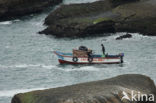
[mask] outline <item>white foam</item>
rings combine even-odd
[[[15,65],[0,65],[0,68],[27,68],[31,69],[35,68],[35,69],[39,67],[39,68],[50,69],[56,69],[68,72],[71,71],[99,71],[99,69],[92,66],[88,66],[76,67],[76,70],[74,66],[70,66],[64,69],[64,68],[59,67],[55,65],[51,65],[39,64],[17,64]]]
[[[3,21],[5,22],[0,22],[0,25],[8,25],[12,24],[12,21]]]
[[[41,65],[41,67],[47,69],[51,69],[57,66],[51,65]]]
[[[51,69],[57,66],[52,65],[48,65],[40,64],[34,64],[36,65],[32,64],[17,64],[15,65],[0,65],[1,68],[25,68],[30,67],[28,68],[33,67],[39,67],[47,69]]]
[[[95,66],[86,66],[82,67],[76,70],[85,71],[99,71],[99,69],[94,67]]]
[[[22,89],[8,90],[4,90],[0,91],[0,97],[11,97],[15,95],[15,94],[28,92],[36,90],[43,90],[47,88],[34,88],[32,89]]]
[[[153,37],[149,36],[145,36],[138,33],[130,33],[132,36],[132,38],[125,38],[121,40],[131,40],[132,41],[146,39],[156,39],[156,37],[152,36]],[[117,35],[108,36],[106,39],[107,41],[111,41],[116,39],[117,37],[127,34],[122,32],[120,33],[115,34]]]
[[[66,72],[77,71],[99,71],[99,69],[92,66],[84,66],[79,68],[77,67],[78,68],[71,67],[73,68],[67,68],[69,69],[65,68],[67,69],[57,68],[56,69],[62,70]]]

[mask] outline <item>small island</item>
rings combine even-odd
[[[92,36],[103,33],[125,32],[136,32],[145,35],[155,36],[156,34],[156,12],[155,14],[156,8],[156,1],[154,0],[102,0],[91,3],[74,4],[66,5],[62,5],[53,12],[49,14],[49,16],[45,19],[45,23],[48,27],[44,30],[38,33],[42,34],[53,35],[57,37],[77,37]]]

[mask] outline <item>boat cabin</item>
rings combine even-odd
[[[81,46],[77,49],[73,49],[73,57],[88,57],[92,54],[92,50],[87,48],[88,47],[82,46]]]

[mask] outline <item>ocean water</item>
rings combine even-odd
[[[110,36],[105,37],[101,36],[99,37],[95,37],[68,39],[69,38],[60,39],[50,36],[40,35],[36,33],[41,30],[47,27],[42,25],[45,17],[50,13],[48,12],[44,12],[46,13],[36,14],[24,17],[18,20],[0,22],[0,103],[10,103],[12,98],[15,94],[20,93],[36,90],[41,90],[43,89],[57,87],[74,84],[91,81],[104,79],[113,77],[122,74],[127,74],[131,73],[138,74],[143,74],[148,76],[152,78],[156,83],[156,37],[151,37],[139,35],[138,33],[133,33],[132,38],[128,39],[120,40],[115,40],[115,38],[126,33],[117,33]],[[117,64],[109,65],[105,64],[97,65],[80,65],[76,66],[70,65],[59,65],[57,58],[52,51],[56,50],[66,52],[71,52],[73,48],[75,48],[81,45],[84,45],[90,48],[92,48],[95,53],[101,54],[101,42],[105,45],[107,53],[112,54],[125,53],[124,62],[123,64]],[[63,2],[67,4],[72,3],[78,3],[78,1],[72,0],[66,0]],[[89,2],[86,0],[79,0],[79,2]]]

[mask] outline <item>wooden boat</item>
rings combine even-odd
[[[89,57],[75,57],[74,58],[73,53],[63,53],[58,51],[54,51],[54,53],[58,56],[58,60],[60,64],[116,64],[123,63],[123,61],[124,53],[121,53],[117,55],[105,55],[104,57],[101,55],[94,55],[94,54]]]

